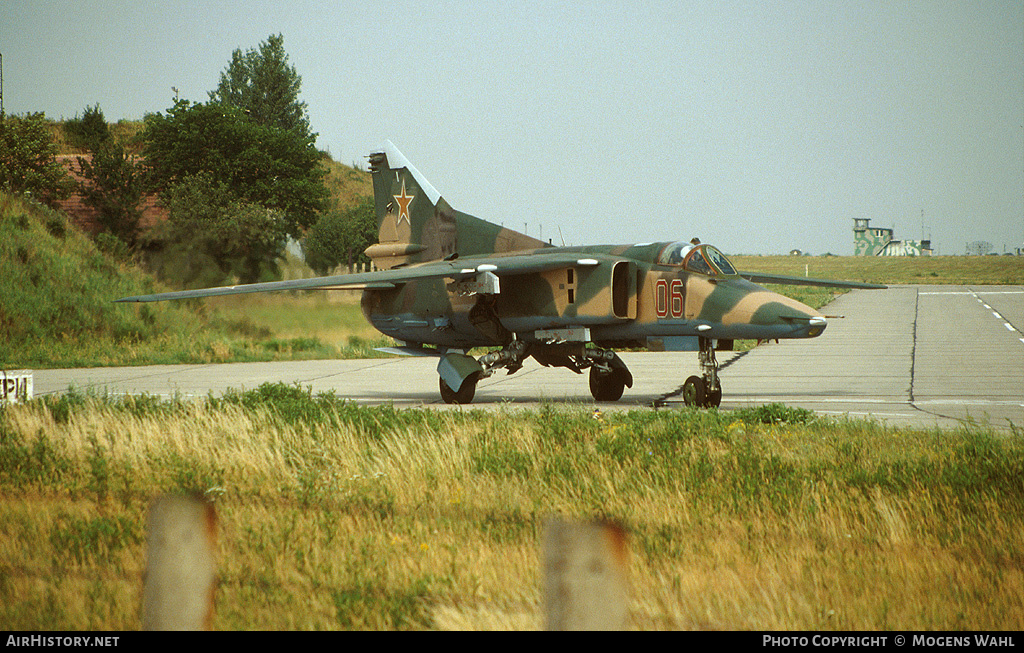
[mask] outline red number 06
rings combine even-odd
[[[682,318],[684,312],[683,289],[683,282],[679,279],[657,279],[655,286],[655,309],[657,318]]]

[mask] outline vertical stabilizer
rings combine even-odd
[[[369,157],[375,200],[375,208],[379,231],[379,241],[365,251],[380,269],[386,269],[410,263],[442,259],[458,255],[469,255],[535,249],[548,245],[538,240],[452,209],[440,194],[391,142],[387,142]]]

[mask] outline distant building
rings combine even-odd
[[[992,252],[993,248],[992,244],[986,241],[973,241],[975,242],[968,243],[965,248],[965,255],[982,256],[987,255]]]
[[[884,228],[873,228],[869,226],[870,218],[856,218],[854,222],[854,254],[858,256],[928,256],[934,254],[929,240],[895,240],[892,229]]]

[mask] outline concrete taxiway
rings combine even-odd
[[[895,286],[886,290],[849,292],[821,310],[831,318],[824,334],[815,339],[780,341],[740,353],[720,352],[723,410],[779,402],[826,414],[868,417],[898,425],[950,427],[967,419],[1003,428],[1024,427],[1024,286]],[[70,385],[81,390],[191,397],[218,394],[229,388],[252,389],[265,382],[297,383],[316,392],[335,392],[358,403],[444,406],[439,397],[435,358],[404,358],[46,370],[35,370],[34,387],[36,396],[66,391]],[[513,376],[501,371],[479,383],[473,407],[485,407],[504,403],[529,404],[547,400],[594,406],[586,377],[560,368],[544,368],[531,359]],[[681,387],[687,377],[698,372],[696,352],[626,352],[619,354],[633,373],[634,384],[616,404],[600,404],[601,409],[682,406]]]

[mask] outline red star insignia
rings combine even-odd
[[[398,203],[399,207],[399,217],[396,224],[401,222],[403,219],[411,225],[409,210],[409,205],[415,196],[409,195],[406,192],[405,182],[403,179],[402,186],[402,194],[393,196]]]

